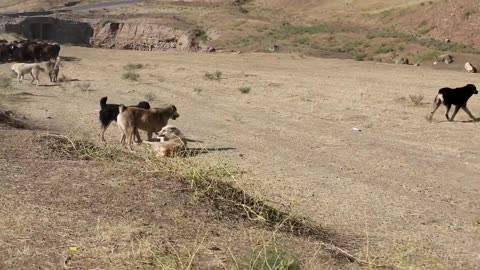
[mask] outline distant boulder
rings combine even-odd
[[[398,64],[404,64],[408,65],[409,63],[409,59],[406,57],[402,57],[404,56],[400,57],[401,58],[397,59],[395,63]]]
[[[453,62],[453,57],[449,54],[443,54],[437,57],[437,61],[441,61],[445,63],[445,64],[449,64]]]
[[[273,45],[267,50],[270,52],[274,52],[278,51],[278,47],[279,49],[278,45]]]
[[[467,62],[466,62],[464,67],[466,71],[467,71],[471,73],[476,73],[477,71],[477,70],[471,63]]]

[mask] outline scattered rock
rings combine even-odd
[[[408,65],[409,63],[409,62],[408,58],[407,58],[403,56],[401,57],[398,59],[397,59],[395,63],[398,64],[404,64]]]
[[[278,45],[274,45],[268,49],[270,52],[274,52],[278,51],[278,47],[279,49]]]
[[[208,53],[212,53],[216,52],[216,49],[214,47],[210,46],[206,49],[207,54]]]
[[[446,38],[448,39],[445,39],[446,44],[447,43],[450,43],[450,39]]]
[[[432,63],[434,64],[432,65],[437,65],[439,63],[436,61]]]
[[[419,63],[415,63],[414,66],[420,66],[420,64]]]
[[[471,63],[467,62],[466,62],[464,67],[465,69],[466,70],[471,73],[476,73],[477,71],[477,70]]]
[[[443,54],[437,57],[437,61],[442,61],[446,64],[449,64],[453,62],[453,57],[449,54]]]

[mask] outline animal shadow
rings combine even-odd
[[[70,56],[61,56],[61,60],[63,61],[70,62],[77,62],[81,60],[81,59],[76,57]]]
[[[236,148],[228,147],[220,147],[216,148],[189,148],[185,151],[185,155],[188,156],[196,156],[200,154],[207,154],[213,152],[228,151],[232,150],[236,150]]]

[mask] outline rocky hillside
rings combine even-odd
[[[314,0],[201,0],[179,1],[147,0],[141,4],[120,8],[92,10],[70,14],[77,17],[94,19],[98,20],[93,45],[110,48],[153,50],[187,49],[192,50],[211,47],[222,50],[252,52],[282,52],[325,57],[348,58],[386,62],[394,62],[401,57],[408,57],[411,63],[434,62],[440,54],[450,53],[459,56],[466,54],[480,54],[480,37],[474,34],[480,21],[479,3],[474,0],[434,0],[430,1],[412,0],[387,1],[375,0],[318,1]],[[45,6],[60,6],[70,1],[55,0],[43,1],[27,0],[15,6],[17,9],[26,6],[39,6],[40,1]],[[3,5],[12,5],[13,1],[8,0]]]

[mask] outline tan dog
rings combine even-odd
[[[151,144],[153,149],[159,157],[172,157],[181,154],[187,150],[187,142],[188,140],[179,129],[172,125],[168,125],[161,129],[158,137],[164,140],[157,142],[147,142]]]
[[[49,61],[46,65],[48,71],[49,79],[50,77],[50,82],[57,82],[60,66],[61,58],[59,57],[57,57],[55,62]]]
[[[31,85],[35,80],[36,82],[36,86],[40,85],[39,84],[39,76],[40,72],[45,72],[45,69],[40,66],[39,64],[35,63],[28,64],[26,63],[16,63],[11,66],[11,70],[15,72],[17,75],[17,80],[18,82],[22,82],[25,74],[30,73],[32,77]]]
[[[161,108],[155,108],[145,109],[134,107],[126,107],[122,104],[120,107],[120,113],[117,118],[117,122],[121,131],[125,136],[128,149],[132,152],[131,146],[134,137],[137,133],[139,129],[147,132],[148,141],[151,141],[153,133],[159,132],[164,127],[168,124],[169,118],[174,120],[180,116],[177,111],[176,107],[173,105]]]

